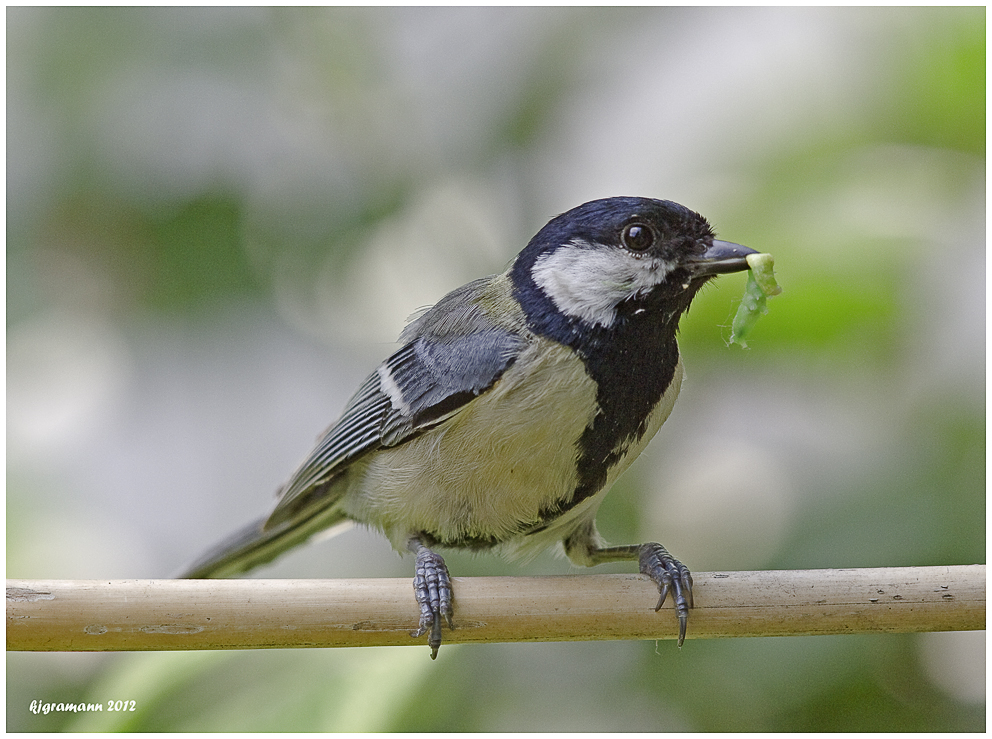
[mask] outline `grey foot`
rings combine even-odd
[[[649,576],[658,586],[660,597],[655,610],[659,611],[671,591],[673,596],[676,613],[679,621],[679,630],[678,647],[682,646],[686,633],[689,609],[693,607],[692,578],[689,570],[658,543],[646,543],[639,548],[639,558],[640,572]]]

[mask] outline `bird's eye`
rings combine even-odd
[[[623,245],[628,249],[635,252],[641,252],[651,247],[655,239],[654,234],[649,226],[639,223],[632,223],[624,227],[621,237]]]

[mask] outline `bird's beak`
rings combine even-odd
[[[709,248],[700,256],[691,261],[688,266],[696,276],[706,276],[745,271],[750,268],[746,260],[747,255],[760,253],[757,251],[741,245],[729,242],[714,240]]]

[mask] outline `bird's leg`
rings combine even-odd
[[[660,595],[655,611],[659,611],[671,591],[679,624],[678,647],[682,646],[686,633],[689,609],[693,608],[692,579],[690,571],[661,545],[653,542],[640,545],[614,546],[603,546],[594,526],[590,524],[578,530],[564,541],[566,552],[571,560],[579,564],[594,565],[615,561],[638,560],[640,572],[650,577],[657,585]]]
[[[415,535],[408,540],[408,548],[416,556],[415,565],[414,592],[421,609],[420,625],[418,630],[411,632],[411,636],[419,637],[429,632],[428,643],[432,650],[432,659],[436,659],[437,653],[442,641],[442,618],[450,629],[454,628],[452,622],[452,591],[449,573],[442,557],[431,550]]]
[[[679,622],[679,633],[678,646],[681,647],[685,639],[688,617],[688,610],[693,607],[692,576],[688,568],[675,558],[660,544],[652,542],[644,544],[637,548],[640,572],[652,578],[659,587],[660,598],[654,610],[660,610],[670,590],[673,595],[674,604]]]

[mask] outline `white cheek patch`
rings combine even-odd
[[[648,290],[662,282],[673,269],[673,265],[663,260],[645,256],[639,257],[622,249],[577,240],[537,259],[532,269],[533,279],[561,312],[590,324],[610,327],[616,318],[616,306],[631,296]]]

